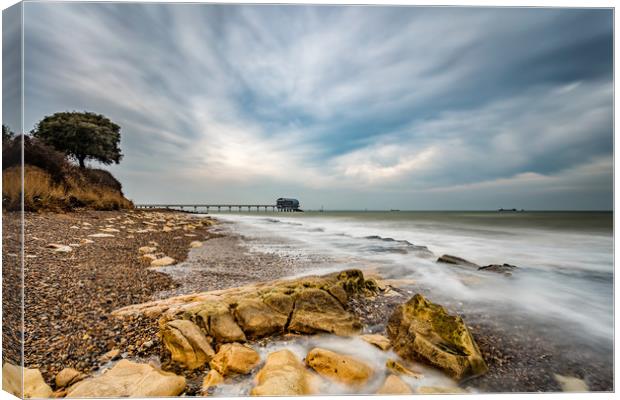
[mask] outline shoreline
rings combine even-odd
[[[72,367],[86,373],[94,373],[110,363],[100,361],[99,357],[111,350],[117,349],[122,357],[145,362],[152,361],[161,356],[157,320],[142,316],[114,320],[110,313],[121,307],[184,294],[237,287],[246,284],[273,280],[311,271],[312,266],[274,254],[251,252],[244,246],[242,237],[221,232],[219,228],[203,227],[191,232],[191,236],[163,231],[134,234],[115,233],[118,237],[96,239],[95,243],[74,247],[70,253],[56,253],[45,247],[47,243],[71,242],[111,225],[109,219],[157,213],[176,215],[183,219],[204,218],[174,211],[136,211],[115,212],[89,211],[66,214],[26,214],[26,254],[33,257],[26,258],[26,367],[39,368],[48,383],[62,368]],[[464,316],[489,366],[489,373],[465,383],[485,392],[561,391],[561,386],[552,378],[552,372],[568,374],[586,380],[592,390],[613,390],[613,376],[594,379],[602,369],[580,366],[577,359],[567,365],[564,357],[557,359],[548,354],[558,352],[543,341],[530,337],[516,338],[518,332],[509,332],[482,315]],[[371,303],[351,304],[373,332],[383,331],[388,318],[394,308],[424,288],[408,285],[397,290],[402,296],[379,296]],[[152,241],[156,241],[164,253],[178,260],[177,264],[156,270],[138,260],[138,248]],[[87,222],[92,226],[86,231],[74,229],[78,222]],[[191,250],[189,244],[195,240],[204,241],[203,246]],[[186,374],[189,382],[197,383],[198,375]]]

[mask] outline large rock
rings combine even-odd
[[[375,394],[411,394],[413,393],[411,389],[402,379],[395,375],[389,375],[386,379],[383,384],[378,390]]]
[[[358,319],[344,309],[340,302],[325,290],[309,288],[302,291],[298,296],[295,303],[294,309],[289,327],[289,331],[311,334],[319,332],[325,332],[343,336],[352,335],[358,332],[361,328],[361,324]]]
[[[86,378],[86,375],[72,368],[65,368],[56,375],[55,379],[56,387],[61,388],[70,386],[75,383]]]
[[[426,361],[430,364],[442,369],[457,380],[461,380],[486,373],[488,368],[471,334],[460,317],[449,315],[443,307],[432,303],[417,293],[412,299],[396,308],[389,320],[387,328],[387,332],[393,345],[393,350],[402,357],[406,359]]]
[[[446,255],[448,254],[440,256],[437,260],[437,262],[457,265],[461,265],[474,267],[478,267],[480,266],[476,264],[467,260],[456,256],[448,255]]]
[[[387,370],[397,375],[406,375],[418,379],[422,378],[423,374],[419,372],[414,371],[397,361],[392,359],[388,359],[385,365]]]
[[[199,322],[205,331],[219,343],[238,342],[245,342],[246,338],[244,333],[236,322],[227,304],[220,302],[204,302],[198,309],[193,312]]]
[[[201,367],[212,359],[214,352],[207,338],[197,325],[188,320],[174,320],[168,322],[162,327],[161,332],[164,345],[170,351],[172,360],[192,370]]]
[[[363,362],[352,357],[321,348],[314,348],[306,355],[306,364],[314,370],[320,375],[339,382],[350,385],[357,386],[363,385],[370,379],[373,374],[372,368]]]
[[[251,390],[250,394],[256,396],[287,396],[306,395],[316,393],[312,388],[316,388],[313,375],[307,371],[302,363],[290,350],[284,349],[268,355],[264,366],[258,373],[256,377],[257,386]]]
[[[382,335],[378,334],[366,334],[359,337],[366,342],[375,346],[384,351],[387,351],[391,346],[390,340],[386,337]]]
[[[226,376],[237,374],[248,374],[253,368],[257,366],[260,361],[260,356],[256,351],[248,346],[237,343],[229,343],[221,346],[217,354],[211,359],[210,364],[211,368],[219,372],[221,375]]]
[[[50,386],[45,382],[41,373],[38,369],[23,368],[9,363],[4,363],[2,370],[2,389],[18,397],[33,398],[47,398],[51,397],[53,392]]]
[[[485,266],[479,267],[478,270],[490,272],[501,273],[505,275],[506,276],[512,276],[512,272],[519,268],[516,266],[504,263],[505,264],[493,264]]]
[[[281,313],[270,307],[263,301],[259,298],[248,298],[240,300],[235,309],[235,317],[244,332],[246,336],[256,338],[284,332],[285,327],[288,320],[288,314]]]
[[[581,379],[574,377],[569,376],[565,376],[558,374],[553,374],[555,379],[560,385],[563,392],[588,392],[589,388],[585,381]]]
[[[201,390],[202,395],[208,395],[210,390],[218,385],[223,382],[224,382],[224,378],[218,371],[214,370],[210,370],[207,374],[203,379]]]
[[[111,369],[102,375],[84,380],[74,385],[68,390],[67,397],[81,398],[92,397],[151,397],[178,396],[185,388],[185,378],[172,373],[159,370],[150,365],[136,363],[126,360],[121,360]]]

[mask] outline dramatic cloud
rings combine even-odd
[[[88,110],[103,113],[122,126],[124,161],[111,169],[122,180],[126,193],[137,202],[270,202],[282,195],[299,196],[306,207],[431,209],[436,208],[478,209],[508,206],[544,209],[612,208],[612,142],[612,44],[613,16],[611,10],[294,6],[236,6],[191,4],[25,3],[25,118],[27,130],[45,115],[64,110]]]

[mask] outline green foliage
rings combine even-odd
[[[7,125],[2,124],[2,140],[3,144],[7,143],[9,141],[13,138],[14,134]]]
[[[43,118],[36,126],[33,135],[78,161],[81,168],[85,168],[85,160],[92,159],[105,164],[119,163],[122,157],[120,149],[120,127],[102,115],[89,112],[60,112]]]

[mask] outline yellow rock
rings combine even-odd
[[[359,386],[367,382],[373,374],[372,368],[364,363],[352,357],[336,353],[329,350],[318,348],[314,348],[306,355],[306,364],[314,370],[320,375],[350,385]]]
[[[203,395],[207,395],[210,388],[216,386],[224,381],[223,377],[217,370],[211,369],[204,378],[201,390]]]
[[[190,248],[197,248],[202,246],[202,242],[198,241],[192,241],[190,244]]]
[[[418,293],[407,302],[397,307],[388,322],[387,333],[392,343],[394,352],[405,359],[416,360],[423,360],[430,364],[443,370],[457,380],[478,376],[487,372],[488,368],[468,328],[460,317],[449,315],[443,307],[432,303]]]
[[[53,392],[50,386],[45,382],[41,373],[38,369],[23,368],[9,363],[4,363],[2,370],[2,385],[4,390],[18,397],[22,397],[33,398],[50,398]],[[23,394],[22,391],[22,381],[23,383]],[[23,382],[22,379],[22,370],[23,372]]]
[[[157,251],[157,248],[155,247],[147,246],[143,246],[138,249],[138,250],[140,254],[144,254],[153,253]]]
[[[561,387],[563,392],[585,392],[589,391],[587,384],[581,379],[575,377],[559,375],[560,374],[554,374],[554,377]]]
[[[164,256],[166,257],[159,258],[155,260],[151,261],[151,266],[156,267],[166,266],[171,265],[175,263],[175,259],[171,258],[172,257]]]
[[[307,371],[302,363],[290,350],[284,349],[268,355],[264,366],[258,373],[256,377],[257,386],[252,389],[250,394],[254,396],[289,396],[313,394],[316,387],[313,375]]]
[[[187,320],[174,320],[164,324],[161,330],[164,345],[171,353],[172,360],[182,365],[191,370],[201,367],[212,359],[214,352],[207,338],[196,324]]]
[[[257,366],[260,361],[260,356],[255,350],[247,346],[237,343],[223,344],[216,355],[211,359],[210,364],[211,368],[219,372],[221,375],[226,376],[237,374],[248,374],[253,368]]]
[[[238,342],[245,342],[246,338],[244,333],[236,322],[229,309],[228,305],[222,302],[205,302],[196,309],[192,311],[197,317],[205,331],[219,343]]]
[[[92,397],[151,397],[178,396],[185,388],[185,378],[169,372],[162,371],[150,365],[136,363],[126,360],[121,360],[111,369],[102,375],[84,380],[74,385],[68,390],[67,397],[81,398]]]
[[[417,389],[416,393],[423,394],[451,394],[468,393],[468,392],[458,387],[446,387],[428,386],[424,386]]]
[[[72,368],[65,368],[56,375],[55,379],[56,387],[61,388],[69,386],[87,377],[79,371]]]
[[[361,324],[357,318],[347,312],[337,300],[325,290],[312,288],[308,288],[301,291],[296,300],[294,309],[289,326],[290,331],[310,334],[320,332],[332,333],[343,336],[352,335],[358,332],[361,328]]]
[[[392,359],[388,359],[386,362],[386,368],[393,373],[399,375],[405,375],[410,376],[414,378],[419,379],[423,377],[423,374],[414,371],[406,367],[402,364]]]
[[[381,387],[376,394],[411,394],[413,393],[411,389],[402,379],[395,375],[389,375],[386,379]]]
[[[391,346],[391,344],[388,338],[382,335],[378,334],[367,334],[359,336],[361,339],[379,348],[384,351],[388,350]]]

